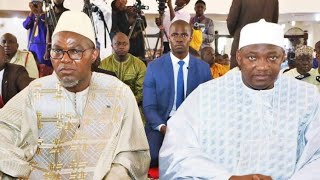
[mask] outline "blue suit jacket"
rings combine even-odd
[[[172,63],[169,52],[161,57],[149,63],[147,69],[144,81],[143,90],[143,111],[146,118],[146,131],[154,129],[161,124],[166,124],[168,118],[173,106],[174,100],[175,89],[174,88],[174,76]],[[212,79],[212,77],[209,65],[205,62],[194,57],[190,55],[190,59],[189,63],[188,72],[187,86],[186,97],[200,84]]]

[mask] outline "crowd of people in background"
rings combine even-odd
[[[52,5],[42,0],[29,0],[30,12],[21,26],[28,30],[28,46],[25,50],[19,49],[19,43],[14,31],[0,36],[0,142],[0,178],[63,179],[188,179],[270,180],[274,179],[285,180],[312,179],[320,165],[320,101],[314,101],[320,99],[320,41],[313,47],[305,45],[295,46],[287,57],[283,44],[284,36],[282,28],[277,24],[279,17],[279,0],[233,0],[226,20],[228,30],[233,39],[230,56],[224,53],[220,54],[212,47],[215,37],[213,20],[204,14],[207,8],[205,0],[197,0],[194,5],[194,17],[185,9],[191,0],[167,0],[164,15],[154,20],[162,37],[161,56],[147,60],[146,53],[145,30],[148,25],[143,10],[136,6],[127,6],[127,0],[113,0],[110,5],[112,24],[105,39],[110,38],[110,45],[101,45],[91,12],[85,10],[90,3],[85,5],[83,12],[71,11],[64,6],[64,0],[54,0]],[[113,53],[106,55],[100,52],[109,47]],[[301,96],[296,102],[290,98]]]

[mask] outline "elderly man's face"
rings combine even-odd
[[[312,60],[313,60],[311,55],[303,55],[305,54],[297,56],[296,55],[295,62],[297,71],[301,74],[305,74],[309,72],[311,70],[312,66]]]
[[[240,69],[242,73],[242,79],[245,85],[252,89],[261,90],[272,89],[276,80],[280,70],[280,66],[285,57],[283,48],[274,45],[266,44],[257,44],[255,45],[249,45],[244,47],[237,51],[237,61]]]
[[[11,34],[7,33],[8,34],[4,34],[1,38],[0,42],[1,44],[4,48],[5,54],[7,59],[8,57],[9,59],[9,60],[15,55],[18,49],[18,45],[16,37]]]
[[[93,44],[89,39],[83,36],[76,33],[70,32],[60,32],[53,36],[52,41],[52,49],[50,52],[52,64],[55,71],[60,81],[61,85],[70,91],[77,92],[86,88],[89,84],[91,77],[91,66],[97,57],[98,53]],[[62,54],[61,58],[54,58]],[[69,51],[67,52],[63,52],[61,51]]]

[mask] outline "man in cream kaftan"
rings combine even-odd
[[[28,178],[32,180],[58,180],[81,179],[85,180],[118,179],[122,180],[131,179],[146,179],[150,160],[148,144],[135,98],[129,87],[114,77],[103,74],[91,72],[91,67],[99,54],[95,47],[95,37],[90,18],[82,12],[68,11],[62,14],[53,34],[52,45],[50,52],[51,59],[54,70],[54,74],[37,80],[32,83],[7,103],[0,113],[0,178]]]
[[[0,171],[15,177],[28,177],[30,172],[30,179],[101,179],[106,175],[112,173],[112,169],[118,164],[125,168],[133,179],[141,179],[146,178],[146,174],[149,164],[149,157],[148,146],[136,101],[129,87],[113,77],[94,72],[90,86],[82,92],[72,93],[60,86],[55,74],[46,77],[34,82],[5,106],[0,113],[1,120],[0,125]]]

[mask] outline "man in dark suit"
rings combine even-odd
[[[232,4],[230,8],[227,20],[227,25],[230,35],[234,38],[233,41],[231,51],[231,61],[230,68],[237,67],[236,56],[236,52],[238,48],[239,42],[240,32],[242,28],[247,24],[259,21],[260,19],[264,19],[269,22],[277,23],[279,14],[279,5],[278,0],[261,0],[257,1],[249,0],[233,0]]]
[[[24,67],[19,65],[8,63],[6,62],[5,58],[5,54],[3,46],[0,45],[0,72],[1,88],[0,105],[0,109],[4,105],[14,96],[28,85],[33,79],[29,77],[28,73]]]
[[[166,125],[167,121],[176,111],[186,96],[188,96],[198,85],[211,79],[212,79],[210,69],[208,64],[190,55],[189,54],[189,46],[192,36],[192,31],[190,25],[186,22],[182,20],[177,20],[171,24],[169,32],[169,40],[171,45],[172,51],[153,61],[148,64],[146,75],[144,80],[143,93],[143,109],[146,119],[146,126],[145,128],[150,148],[151,158],[151,163],[150,167],[154,167],[158,166],[158,155],[166,130]]]

